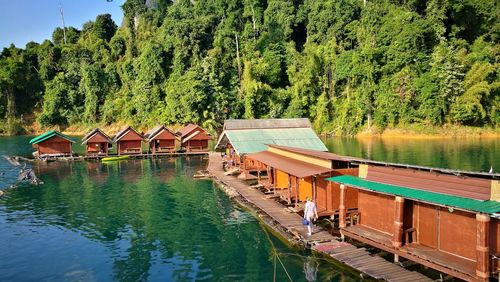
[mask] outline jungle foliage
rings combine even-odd
[[[435,126],[450,124],[499,127],[500,123],[500,5],[495,0],[386,0],[382,1],[356,0],[199,0],[127,0],[123,6],[124,20],[119,28],[108,13],[84,24],[81,30],[73,27],[55,29],[52,39],[39,43],[30,42],[23,50],[12,45],[0,53],[0,118],[15,120],[36,110],[39,123],[44,126],[57,125],[125,122],[135,125],[145,125],[196,122],[211,129],[219,128],[226,118],[309,117],[318,131],[353,133],[366,126],[385,127],[416,123]]]

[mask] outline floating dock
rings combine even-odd
[[[58,160],[100,160],[104,158],[126,156],[130,159],[140,159],[153,158],[170,157],[187,156],[206,155],[210,153],[207,151],[199,151],[194,152],[181,152],[159,153],[154,154],[150,153],[131,154],[125,155],[126,154],[120,155],[115,154],[101,155],[93,155],[71,156],[62,156],[60,155],[36,157],[35,160],[49,161]]]
[[[292,212],[281,204],[272,199],[266,197],[263,193],[256,189],[252,189],[248,184],[234,176],[226,176],[222,167],[222,158],[220,154],[216,153],[209,153],[209,159],[208,170],[209,174],[215,181],[236,193],[271,218],[278,226],[282,228],[293,238],[317,252],[330,257],[351,267],[375,279],[382,279],[388,281],[402,282],[411,281],[434,281],[418,272],[408,270],[396,264],[390,262],[378,256],[370,254],[365,248],[359,248],[351,244],[342,241],[325,230],[319,230],[315,226],[315,231],[311,236],[307,235],[307,230],[302,224],[302,217],[297,214]]]

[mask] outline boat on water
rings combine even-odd
[[[107,157],[102,159],[102,162],[105,162],[116,161],[129,159],[129,156],[117,156],[113,157]]]

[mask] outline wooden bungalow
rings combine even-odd
[[[72,156],[72,145],[75,141],[63,134],[55,130],[51,130],[40,135],[30,140],[29,143],[37,150],[34,153],[35,156],[40,157],[47,157],[68,156]]]
[[[130,126],[129,126],[118,132],[113,138],[113,140],[117,146],[117,155],[142,154],[142,144],[143,136]]]
[[[248,173],[248,172],[260,170],[260,168],[252,166],[252,161],[245,162],[245,155],[262,151],[267,150],[267,144],[278,145],[321,151],[329,151],[317,135],[312,128],[310,121],[306,118],[295,118],[293,119],[280,119],[226,120],[224,124],[223,130],[217,142],[216,149],[224,150],[228,159],[233,164]]]
[[[204,152],[209,150],[208,141],[212,139],[211,135],[205,130],[199,126],[195,124],[189,124],[177,131],[176,135],[181,144],[181,149],[187,152]]]
[[[337,155],[331,153],[299,148],[274,145],[268,145],[268,150],[247,155],[245,162],[257,162],[256,166],[263,165],[265,172],[257,171],[258,182],[265,187],[273,191],[289,204],[300,205],[305,202],[307,197],[311,197],[317,204],[318,212],[319,216],[330,216],[339,211],[340,199],[340,192],[339,185],[325,180],[331,176],[346,175],[357,175],[358,171],[357,167],[352,167],[348,158]],[[357,191],[354,189],[348,189],[346,196],[345,210],[355,210],[357,207]]]
[[[171,153],[176,151],[176,138],[175,134],[164,125],[159,125],[146,133],[144,137],[145,141],[148,143],[150,152],[153,154]]]
[[[467,281],[487,280],[494,273],[498,273],[499,268],[498,259],[500,255],[500,229],[498,225],[500,216],[500,175],[476,173],[455,172],[417,167],[400,167],[388,164],[382,165],[369,163],[360,165],[358,176],[345,175],[333,177],[327,180],[340,185],[341,201],[340,207],[345,207],[347,203],[346,190],[351,189],[358,189],[358,214],[347,216],[345,208],[341,208],[339,225],[343,235],[357,240],[394,254],[396,260],[403,257],[429,267]]]
[[[86,146],[87,155],[108,155],[109,151],[109,148],[111,148],[113,143],[112,139],[101,130],[99,128],[95,128],[84,136],[82,140],[82,145]]]

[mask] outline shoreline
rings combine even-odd
[[[375,126],[362,128],[357,132],[353,134],[347,134],[335,131],[329,131],[317,132],[320,137],[353,137],[362,139],[375,138],[392,139],[390,138],[409,139],[441,139],[464,138],[500,138],[500,128],[467,126],[459,125],[445,124],[441,126],[429,126],[418,124],[412,124],[383,128],[379,128]],[[35,122],[23,125],[24,133],[19,135],[35,135],[40,134],[49,130],[57,130],[66,135],[82,136],[86,134],[91,130],[97,127],[101,129],[109,135],[112,135],[129,124],[125,122],[118,122],[110,124],[106,124],[98,123],[93,125],[75,124],[67,126],[57,126],[42,128]],[[152,126],[133,126],[139,131],[147,132]],[[166,126],[175,131],[181,128],[183,124],[171,124]],[[14,136],[17,134],[12,134],[0,133],[0,136]]]

